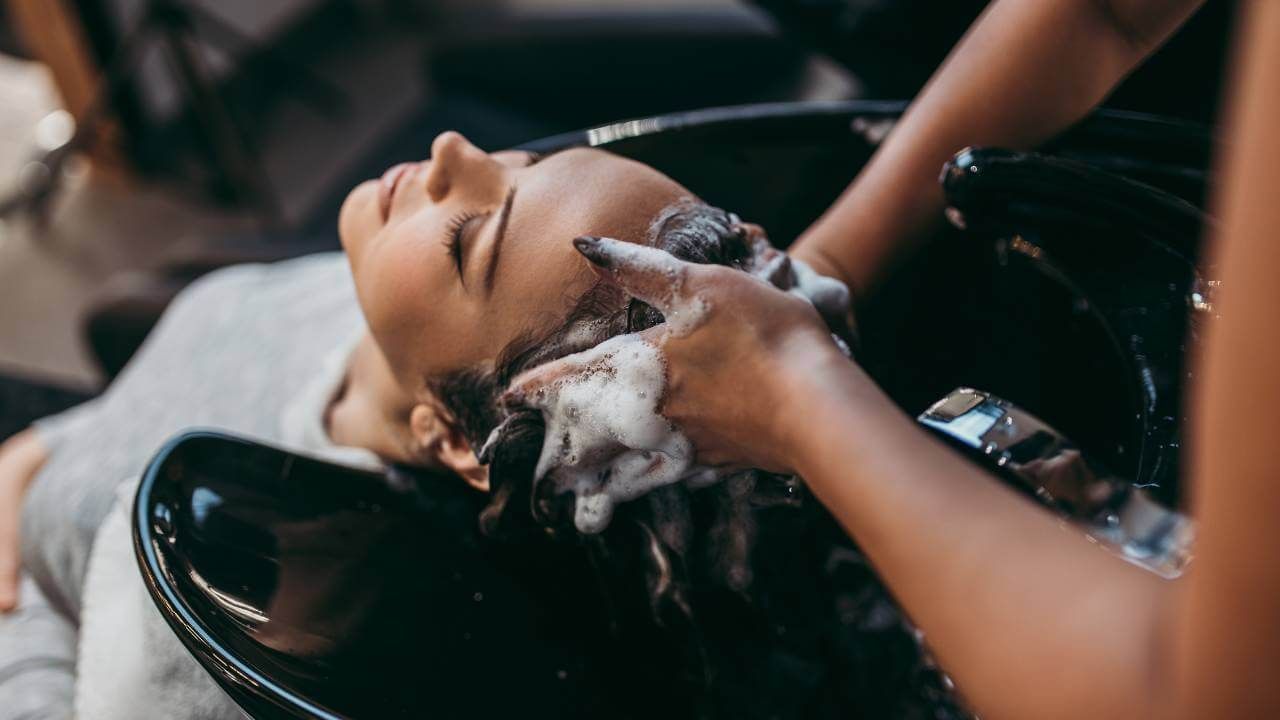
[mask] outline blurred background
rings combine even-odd
[[[458,128],[483,148],[497,149],[564,131],[626,118],[721,105],[870,98],[911,98],[986,3],[978,0],[147,0],[0,0],[0,415],[20,383],[28,403],[33,386],[55,399],[93,393],[123,364],[172,294],[202,272],[233,262],[274,259],[337,248],[336,215],[347,189],[398,161],[424,157],[437,132]],[[1232,2],[1211,0],[1178,37],[1113,96],[1111,106],[1214,122]]]

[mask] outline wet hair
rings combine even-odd
[[[639,331],[663,321],[660,313],[607,283],[598,283],[577,301],[562,324],[548,334],[523,336],[510,343],[491,367],[467,369],[429,380],[429,388],[473,448],[487,447],[481,460],[489,466],[490,500],[480,517],[481,532],[499,542],[525,543],[534,538],[578,545],[587,555],[603,599],[613,609],[615,630],[636,638],[647,628],[658,630],[673,670],[670,682],[684,685],[696,715],[734,717],[789,715],[801,709],[797,697],[810,706],[802,715],[821,707],[834,713],[873,717],[957,717],[955,707],[892,600],[837,525],[794,478],[754,471],[736,472],[715,485],[694,491],[675,484],[619,507],[609,528],[597,535],[582,535],[572,525],[572,495],[549,496],[550,482],[537,489],[532,479],[545,436],[545,422],[536,410],[500,407],[498,397],[520,372],[624,333]],[[683,260],[747,269],[754,239],[732,213],[689,201],[672,207],[653,222],[651,243]]]

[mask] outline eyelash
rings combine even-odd
[[[464,211],[451,218],[447,224],[443,244],[456,266],[461,270],[461,240],[460,233],[466,223],[483,213]]]
[[[460,233],[466,223],[484,213],[468,211],[464,211],[451,218],[447,224],[446,229],[442,243],[450,257],[454,260],[456,266],[461,270],[461,240]],[[525,168],[535,165],[553,153],[543,153],[528,151],[529,160]]]

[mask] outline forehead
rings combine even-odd
[[[520,219],[532,221],[556,219],[562,227],[573,227],[573,234],[607,235],[634,242],[645,242],[654,219],[674,203],[693,196],[689,191],[662,173],[644,164],[602,150],[590,148],[574,148],[557,153],[538,164],[528,178],[520,183],[520,194],[555,196],[556,202],[535,205]]]

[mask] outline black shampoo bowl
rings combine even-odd
[[[219,683],[254,717],[387,718],[435,716],[641,717],[685,715],[684,697],[660,684],[661,670],[633,663],[627,677],[601,675],[598,668],[624,666],[646,638],[611,638],[607,613],[587,602],[580,557],[524,552],[517,562],[479,536],[474,521],[483,499],[445,478],[356,472],[216,433],[194,432],[176,438],[155,457],[135,503],[135,547],[151,595],[178,636]],[[1176,503],[1184,353],[1200,318],[1212,315],[1211,284],[1195,272],[1208,139],[1202,129],[1151,117],[1097,115],[1035,155],[975,150],[960,154],[943,175],[956,227],[941,230],[927,251],[861,309],[861,361],[908,413],[947,417],[938,400],[962,385],[975,387],[1022,407],[1074,439],[1074,445],[1129,483],[1152,486],[1166,503]],[[833,200],[873,152],[876,140],[899,117],[900,103],[753,106],[636,120],[532,143],[541,151],[576,144],[598,145],[653,164],[710,201],[763,225],[784,246]]]

